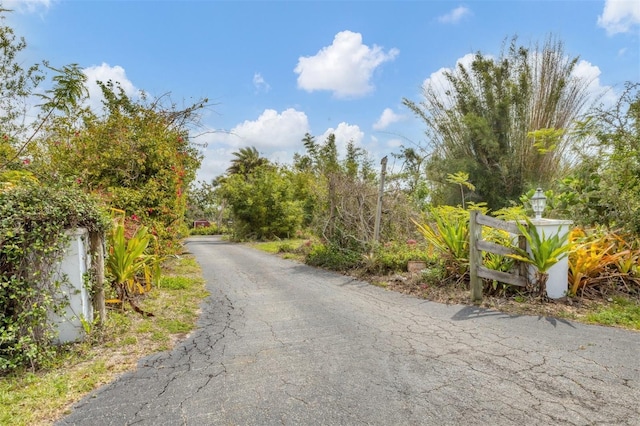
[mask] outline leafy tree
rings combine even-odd
[[[221,203],[215,189],[217,184],[215,180],[209,183],[202,181],[191,185],[187,194],[187,217],[191,222],[199,219],[215,219],[219,214]]]
[[[231,166],[227,170],[227,174],[231,175],[234,174],[248,175],[254,170],[261,166],[268,164],[268,160],[260,155],[257,149],[253,147],[244,147],[231,154],[235,157],[231,162]]]
[[[428,156],[424,154],[424,149],[402,146],[399,153],[391,153],[394,158],[402,161],[400,172],[390,174],[388,177],[388,183],[395,186],[396,191],[405,193],[414,206],[419,210],[425,210],[429,197],[429,189],[426,179],[426,160]]]
[[[41,69],[41,64],[36,64],[23,68],[19,54],[27,47],[25,39],[16,35],[13,29],[5,24],[5,13],[9,11],[0,7],[0,126],[0,130],[6,134],[14,134],[19,131],[22,124],[19,120],[24,114],[26,108],[27,99],[44,79],[45,77]]]
[[[285,169],[268,164],[254,168],[252,172],[247,174],[231,174],[222,179],[219,191],[228,204],[233,220],[233,226],[235,237],[239,239],[253,238],[264,239],[288,237],[294,234],[300,228],[303,218],[303,208],[302,201],[296,198],[296,190],[292,178],[292,173]]]
[[[584,110],[588,98],[587,81],[572,74],[579,59],[567,57],[561,42],[551,37],[541,46],[537,44],[532,47],[519,46],[515,37],[497,58],[477,53],[468,67],[460,63],[455,70],[445,73],[448,89],[444,90],[433,84],[424,87],[422,101],[418,103],[406,99],[402,102],[426,123],[431,155],[427,162],[427,175],[433,185],[432,197],[435,202],[455,203],[455,189],[446,183],[447,174],[458,171],[468,173],[476,187],[475,198],[486,201],[492,209],[499,208],[518,198],[530,185],[547,185],[560,177],[569,163],[567,154],[572,142],[570,129],[576,119]],[[543,142],[534,136],[546,136]]]
[[[5,13],[8,11],[0,6],[0,171],[19,168],[20,164],[17,160],[19,144],[24,139],[28,126],[23,119],[28,107],[28,99],[45,77],[42,71],[42,64],[36,64],[23,68],[20,54],[27,46],[26,41],[21,37],[17,37],[13,29],[5,24]]]
[[[365,150],[357,146],[351,141],[347,144],[345,157],[341,160],[338,153],[334,134],[329,134],[323,143],[317,143],[312,135],[306,134],[302,141],[306,152],[296,156],[294,166],[299,176],[303,176],[308,185],[305,199],[310,200],[306,205],[305,211],[312,217],[310,224],[312,229],[327,242],[330,250],[339,250],[343,254],[350,252],[362,253],[369,248],[373,235],[377,201],[378,187],[371,163]],[[406,215],[406,205],[400,205],[397,192],[385,198],[384,212],[389,212],[384,219],[382,229],[388,233],[399,231],[405,223],[405,228],[412,227]]]
[[[170,240],[178,235],[183,225],[186,207],[186,190],[195,177],[201,158],[198,148],[188,140],[188,127],[197,120],[196,110],[204,107],[205,100],[183,110],[177,110],[174,105],[164,106],[161,98],[150,102],[144,97],[139,101],[134,101],[125,94],[121,87],[108,82],[100,84],[104,98],[104,110],[101,117],[86,109],[79,108],[52,119],[35,152],[33,168],[43,180],[56,180],[63,177],[74,178],[86,191],[98,193],[113,207],[124,210],[150,225],[157,236]]]
[[[640,82],[627,82],[623,92],[614,106],[610,108],[596,107],[581,124],[579,134],[584,145],[581,163],[568,178],[563,179],[559,197],[565,204],[575,219],[586,224],[601,224],[611,227],[622,228],[640,236],[640,218],[637,213],[640,208]]]

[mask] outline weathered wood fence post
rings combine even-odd
[[[521,249],[526,250],[526,240],[518,228],[515,223],[511,223],[481,214],[478,210],[472,210],[470,214],[469,232],[470,236],[469,246],[470,276],[471,299],[474,303],[478,303],[482,300],[482,296],[483,285],[482,278],[494,280],[518,286],[526,287],[529,283],[529,276],[527,266],[524,262],[516,261],[517,269],[512,272],[505,272],[489,269],[483,266],[481,252],[484,251],[501,255],[518,254],[513,248],[501,245],[488,241],[482,240],[482,226],[487,226],[505,231],[518,237],[518,245]]]

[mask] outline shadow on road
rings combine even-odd
[[[455,321],[471,320],[469,319],[488,317],[498,317],[501,319],[513,319],[521,317],[523,315],[509,314],[490,309],[474,306],[466,306],[456,313],[451,319]],[[552,317],[538,316],[538,321],[543,319],[550,323],[554,328],[558,326],[559,323],[566,325],[572,328],[576,327],[570,322],[566,320]]]
[[[506,314],[502,312],[497,311],[476,306],[465,306],[452,317],[452,320],[458,321],[467,320],[475,318],[489,317],[514,318],[520,317],[517,315],[512,315]]]

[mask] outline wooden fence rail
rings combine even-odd
[[[483,294],[483,278],[497,281],[519,286],[527,286],[529,282],[527,265],[524,262],[516,261],[516,269],[512,272],[504,272],[489,269],[483,266],[482,257],[483,251],[501,255],[515,254],[517,253],[513,248],[501,245],[488,241],[482,240],[482,226],[486,226],[506,231],[518,237],[518,247],[525,251],[526,247],[526,240],[515,223],[511,223],[484,215],[476,210],[470,212],[470,241],[469,245],[470,253],[470,276],[471,298],[473,302],[478,302],[482,300]]]

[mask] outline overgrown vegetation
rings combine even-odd
[[[435,81],[424,86],[421,100],[417,102],[405,98],[404,103],[426,125],[427,147],[426,172],[432,186],[431,200],[438,203],[455,204],[459,199],[459,190],[446,179],[450,174],[459,171],[467,173],[475,188],[467,195],[471,201],[485,201],[492,210],[507,206],[530,187],[543,186],[547,187],[564,174],[570,164],[568,155],[574,143],[582,144],[572,133],[576,121],[587,109],[589,80],[577,78],[573,72],[579,60],[567,54],[561,41],[551,36],[543,44],[520,45],[515,37],[506,42],[498,58],[477,52],[469,64],[457,63],[455,69],[446,73],[446,86],[441,88]]]
[[[175,342],[184,338],[195,326],[199,311],[199,305],[206,293],[198,264],[189,256],[172,257],[163,263],[163,280],[141,301],[141,307],[145,310],[164,313],[154,317],[144,317],[130,310],[110,310],[103,328],[93,330],[86,341],[58,348],[50,360],[47,369],[35,372],[19,369],[6,376],[0,378],[0,424],[23,426],[41,424],[50,424],[68,412],[72,404],[94,389],[113,380],[118,375],[135,368],[139,359],[153,353],[171,348]]]
[[[332,269],[391,275],[405,272],[409,261],[423,261],[426,267],[406,282],[422,294],[432,289],[465,288],[468,284],[468,210],[477,209],[500,218],[521,219],[534,188],[544,185],[549,202],[547,215],[572,217],[582,228],[572,234],[569,251],[570,298],[623,298],[632,304],[616,303],[628,313],[640,295],[640,215],[640,82],[627,82],[615,105],[589,107],[589,81],[575,77],[577,57],[566,54],[562,42],[551,36],[543,44],[520,45],[515,38],[505,44],[498,58],[480,52],[446,74],[446,90],[427,84],[420,101],[404,100],[404,104],[426,124],[425,141],[391,155],[403,163],[402,171],[387,176],[386,186],[368,153],[353,141],[347,141],[342,151],[333,133],[321,141],[306,133],[292,165],[272,164],[253,147],[240,147],[225,174],[210,182],[193,183],[202,157],[190,135],[208,101],[204,98],[180,110],[167,96],[129,95],[114,82],[98,82],[104,99],[102,112],[86,107],[86,78],[77,64],[54,67],[45,62],[25,66],[20,55],[27,45],[4,22],[4,9],[0,13],[0,222],[0,310],[0,371],[48,364],[53,353],[45,313],[61,306],[53,294],[58,283],[52,274],[67,228],[86,226],[93,232],[109,231],[107,281],[113,284],[112,298],[152,311],[156,288],[179,291],[189,286],[184,280],[157,277],[158,260],[180,251],[181,236],[228,231],[235,240],[305,238],[298,248],[279,241],[277,251],[303,257],[307,263]],[[556,244],[529,232],[530,242],[549,255],[532,259],[544,280],[544,271],[558,255]],[[485,280],[485,293],[528,301],[532,294],[504,283]],[[506,273],[514,266],[514,258],[484,253],[484,266]],[[102,218],[99,206],[126,211],[124,222],[111,230]],[[24,106],[30,97],[38,94],[43,99],[35,120],[24,120]],[[180,319],[137,318],[178,332],[186,329]],[[485,239],[510,245],[510,235],[488,230]],[[109,319],[133,325],[127,314],[112,312]],[[187,229],[196,220],[208,220],[212,227]],[[379,240],[375,234],[379,196],[381,200]],[[50,90],[38,89],[52,72]],[[102,333],[117,333],[107,326]],[[606,315],[623,316],[611,310]]]
[[[232,221],[236,239],[286,237],[305,231],[314,237],[302,251],[308,264],[343,271],[366,270],[376,274],[404,270],[409,260],[426,260],[429,280],[444,274],[441,285],[468,286],[469,242],[468,210],[477,209],[501,219],[521,221],[533,213],[528,204],[537,187],[544,184],[548,203],[544,217],[571,217],[590,236],[594,228],[608,236],[605,243],[572,240],[569,246],[550,235],[538,235],[533,228],[525,234],[535,252],[510,256],[483,252],[483,266],[502,272],[512,271],[516,260],[533,264],[537,271],[537,286],[525,289],[494,280],[484,280],[485,295],[526,298],[534,294],[544,301],[546,271],[568,251],[571,273],[568,297],[601,297],[618,292],[638,299],[638,231],[634,205],[640,203],[638,163],[640,83],[628,83],[615,106],[588,108],[588,82],[573,75],[577,59],[568,57],[560,40],[550,37],[542,45],[520,46],[514,37],[497,59],[477,52],[470,64],[462,64],[446,75],[450,90],[443,99],[437,87],[425,87],[424,98],[419,104],[406,100],[405,104],[427,124],[427,144],[413,148],[402,147],[395,157],[403,162],[404,170],[388,177],[383,196],[380,242],[373,239],[379,181],[367,153],[350,142],[340,158],[334,134],[319,144],[309,133],[302,140],[303,153],[295,154],[293,168],[269,163],[255,148],[238,150],[233,166],[209,186],[219,217]],[[484,228],[483,240],[509,246],[513,243],[508,233]],[[281,231],[277,231],[286,215],[285,205],[301,220]],[[418,241],[424,252],[418,253],[401,249],[404,241]],[[265,169],[281,178],[277,185],[264,178]],[[278,212],[277,219],[266,219],[265,212]],[[242,188],[237,197],[230,189]],[[385,247],[394,247],[395,253],[386,252]]]
[[[189,132],[197,125],[198,113],[206,104],[206,98],[179,110],[167,95],[151,100],[144,92],[134,97],[128,96],[122,88],[110,81],[98,83],[102,90],[103,109],[100,113],[87,107],[86,75],[76,63],[53,68],[46,61],[25,67],[21,55],[27,44],[5,24],[5,10],[0,8],[0,171],[0,375],[18,368],[29,367],[32,371],[48,364],[55,351],[51,344],[56,334],[48,317],[51,313],[61,313],[65,303],[59,288],[66,278],[57,273],[60,259],[67,242],[65,231],[81,227],[88,228],[92,242],[91,257],[102,251],[101,244],[95,244],[105,233],[109,234],[106,275],[113,288],[113,297],[136,305],[140,292],[148,293],[157,282],[157,265],[162,256],[180,251],[180,238],[186,235],[186,193],[200,164],[199,147],[189,140]],[[86,284],[97,305],[102,306],[102,271],[93,270],[86,276]],[[127,212],[128,217],[111,230],[111,222],[103,212],[110,208]],[[47,78],[47,73],[52,73],[50,88],[43,91],[39,87]],[[35,119],[25,117],[27,104],[36,110]],[[31,105],[33,95],[42,99],[38,106]],[[99,324],[86,322],[86,331]],[[105,321],[100,311],[99,320]]]
[[[54,351],[51,345],[56,331],[46,318],[50,312],[61,312],[68,301],[63,298],[59,288],[65,277],[59,275],[58,263],[69,240],[64,230],[82,227],[93,233],[103,233],[109,225],[108,218],[96,200],[73,186],[62,185],[54,187],[25,182],[18,186],[0,192],[0,375],[15,368],[26,366],[34,369],[48,363]]]

